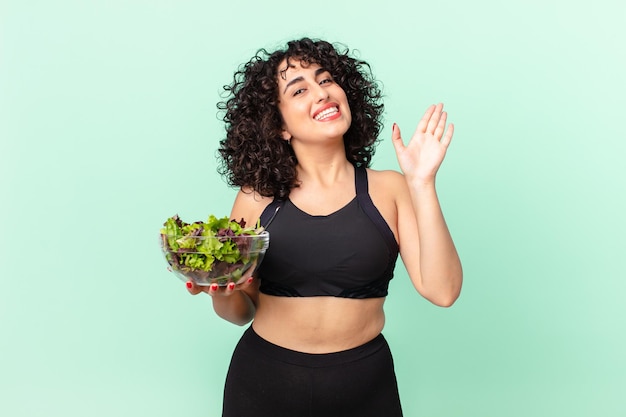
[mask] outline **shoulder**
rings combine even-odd
[[[367,169],[368,175],[369,193],[376,206],[382,207],[386,204],[388,209],[391,207],[399,211],[412,206],[409,189],[404,175],[400,172],[393,170],[377,170]]]
[[[398,225],[400,213],[406,205],[408,196],[406,182],[402,173],[392,170],[379,170],[367,169],[368,179],[368,191],[371,199],[389,226],[398,242]]]
[[[231,218],[238,219],[243,218],[247,224],[252,224],[256,222],[265,208],[273,201],[273,197],[265,197],[247,187],[243,187],[238,192],[235,198],[231,214]]]
[[[369,187],[371,192],[385,191],[391,195],[399,193],[403,195],[406,190],[406,182],[403,174],[394,170],[376,170],[367,168],[367,170]]]

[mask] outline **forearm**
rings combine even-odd
[[[214,310],[218,316],[232,323],[242,326],[250,322],[254,317],[256,308],[251,298],[243,291],[235,291],[232,295],[226,296],[213,296],[212,298]]]
[[[425,297],[437,305],[449,306],[457,299],[460,293],[462,282],[462,269],[459,257],[442,212],[436,191],[434,183],[425,184],[417,181],[408,184],[415,213],[419,235],[420,259],[420,270],[421,286]]]

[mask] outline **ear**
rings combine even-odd
[[[281,134],[283,139],[289,142],[292,138],[292,136],[287,130],[283,129]]]

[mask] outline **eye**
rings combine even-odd
[[[293,94],[293,96],[294,96],[304,93],[305,89],[304,88],[300,88],[300,89],[295,90]]]
[[[320,84],[321,85],[328,83],[332,83],[333,82],[332,78],[328,77],[330,78],[326,78],[321,81]]]

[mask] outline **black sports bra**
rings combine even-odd
[[[298,297],[327,296],[350,298],[364,298],[383,297],[387,295],[389,282],[392,278],[398,254],[398,245],[390,228],[372,201],[368,193],[367,171],[364,167],[355,168],[356,197],[348,204],[330,215],[316,216],[305,213],[294,205],[288,198],[284,200],[276,199],[266,207],[259,220],[270,234],[270,245],[258,270],[261,292],[269,295]]]

